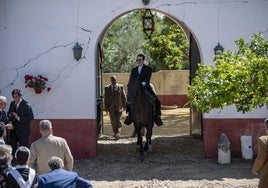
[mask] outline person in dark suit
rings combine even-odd
[[[110,78],[110,82],[112,83],[106,86],[105,87],[105,92],[104,97],[105,109],[106,113],[109,113],[110,121],[112,126],[115,139],[119,139],[122,125],[121,120],[122,112],[126,110],[126,96],[123,85],[118,83],[117,84],[117,79],[115,75],[113,75]]]
[[[145,56],[142,54],[138,54],[136,60],[138,66],[132,69],[130,76],[130,78],[133,77],[139,77],[140,86],[142,87],[149,101],[150,101],[154,108],[154,117],[156,125],[160,126],[164,124],[163,123],[160,117],[161,115],[161,104],[156,94],[152,89],[150,85],[150,81],[152,74],[152,68],[144,64]],[[131,105],[132,101],[133,103],[133,98],[135,94],[135,93],[132,92],[134,91],[128,90],[127,101],[127,105]],[[129,111],[129,107],[127,107],[127,111]]]
[[[38,177],[38,188],[55,188],[53,187],[61,188],[65,188],[70,187],[75,188],[73,187],[86,188],[91,188],[93,187],[91,183],[83,178],[78,176],[79,175],[75,172],[69,171],[63,169],[63,162],[61,158],[54,156],[49,159],[48,164],[48,165],[51,170],[50,172],[43,174]]]
[[[28,166],[30,156],[30,152],[28,148],[23,146],[22,146],[18,148],[15,153],[15,157],[17,161],[18,165],[16,165],[16,168],[9,171],[7,176],[6,183],[6,187],[18,188],[25,187],[32,188],[36,188],[38,183],[38,177],[35,172],[36,171]]]
[[[14,100],[14,101],[11,102],[8,112],[9,119],[12,123],[13,127],[13,129],[10,133],[10,140],[8,144],[12,145],[13,151],[13,152],[16,151],[18,145],[28,147],[28,143],[30,132],[30,122],[34,119],[34,115],[31,107],[29,103],[23,99],[20,97],[22,97],[21,93],[19,89],[14,89],[12,92],[12,96]]]

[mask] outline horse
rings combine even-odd
[[[154,123],[153,118],[153,107],[144,90],[145,90],[144,86],[141,86],[139,82],[139,78],[137,77],[130,77],[130,79],[128,85],[128,93],[127,100],[129,104],[130,102],[130,107],[129,116],[132,121],[134,125],[135,130],[137,134],[137,150],[139,150],[141,158],[142,157],[144,157],[144,151],[148,151],[151,152],[152,150],[151,141],[152,131]],[[145,127],[146,129],[146,142],[143,148],[142,128]]]

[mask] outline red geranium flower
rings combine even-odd
[[[49,92],[51,89],[51,87],[47,87],[46,84],[46,83],[48,80],[47,78],[41,75],[38,75],[37,77],[30,75],[26,75],[24,76],[25,80],[25,84],[26,84],[25,86],[26,88],[30,87],[28,88],[33,88],[37,94],[43,93],[42,92],[43,90],[47,90]]]

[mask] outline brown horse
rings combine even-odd
[[[150,151],[150,153],[152,149],[151,145],[151,141],[152,131],[154,123],[153,118],[153,110],[152,105],[148,99],[147,95],[145,94],[143,86],[140,86],[138,77],[130,77],[130,79],[128,85],[128,101],[130,104],[130,109],[129,116],[134,124],[135,130],[137,134],[137,147],[139,150],[142,157],[144,156],[144,151]],[[143,144],[141,131],[144,126],[146,129],[146,142],[143,148]]]

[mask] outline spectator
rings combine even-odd
[[[12,157],[12,147],[9,145],[2,144],[1,146],[0,144],[0,188],[4,188],[6,187],[6,183],[7,175],[8,171],[12,169],[11,163]]]
[[[6,127],[3,121],[2,123],[0,120],[0,146],[1,144],[5,144],[6,129]]]
[[[71,171],[73,168],[73,157],[70,150],[68,145],[65,139],[60,137],[57,137],[53,135],[52,123],[48,120],[41,120],[39,126],[39,130],[42,136],[42,137],[31,144],[30,151],[31,151],[30,166],[36,170],[37,174],[41,174],[49,172],[50,169],[46,163],[49,159],[49,158],[53,156],[57,156],[61,158],[64,162],[64,166],[66,169]]]
[[[13,155],[16,150],[18,146],[23,146],[28,147],[28,144],[30,132],[30,123],[34,118],[33,112],[31,107],[29,103],[23,99],[21,93],[19,89],[14,89],[12,92],[12,96],[14,100],[14,101],[11,102],[8,112],[9,119],[12,121],[13,129],[10,133],[10,141],[7,143],[12,146],[13,150]]]
[[[7,104],[7,100],[6,97],[2,96],[0,96],[0,121],[4,122],[6,125],[8,122],[8,118],[4,109],[5,109]]]
[[[30,152],[28,148],[23,146],[22,146],[18,148],[15,153],[15,157],[17,161],[18,165],[16,165],[16,168],[9,171],[7,176],[6,187],[15,188],[36,188],[38,184],[38,179],[34,169],[33,169],[29,167],[28,166],[30,156]]]
[[[75,172],[67,171],[63,169],[63,162],[61,158],[54,156],[49,159],[48,164],[48,165],[51,170],[49,173],[43,174],[39,176],[38,184],[38,188],[65,188],[69,187],[86,188],[92,188],[92,187],[91,183],[84,179],[78,176],[79,175]]]
[[[0,156],[7,155],[11,155],[11,157],[10,161],[11,161],[13,157],[12,156],[12,147],[10,145],[4,144],[0,144]]]
[[[105,87],[105,93],[104,97],[105,107],[106,113],[109,113],[110,121],[113,129],[114,137],[117,139],[119,139],[122,125],[121,120],[122,112],[126,110],[126,96],[123,85],[117,83],[117,80],[115,75],[113,75],[110,78],[110,82],[112,83],[106,86]]]
[[[268,186],[268,118],[264,120],[265,124],[265,128],[266,132],[267,135],[259,137],[258,142],[258,152],[257,157],[255,160],[252,171],[255,175],[261,174],[258,186],[258,188],[267,188]]]
[[[2,96],[0,96],[0,122],[4,122],[2,123],[7,126],[3,126],[6,128],[4,129],[8,129],[8,134],[12,128],[13,130],[13,127],[11,123],[9,123],[7,115],[5,111],[5,109],[7,105],[7,101],[6,97]],[[5,132],[4,135],[5,133],[4,137],[1,138],[4,138],[4,140],[1,140],[0,143],[6,143],[4,142],[8,141],[9,136],[7,139],[6,130]],[[0,135],[1,136],[1,132]]]

